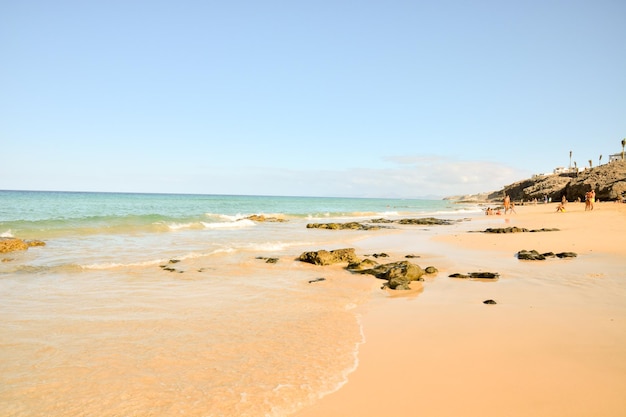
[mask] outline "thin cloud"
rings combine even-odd
[[[268,168],[258,167],[238,176],[237,182],[243,180],[243,175],[254,179],[254,188],[245,188],[241,183],[231,185],[235,188],[248,190],[256,194],[339,196],[352,197],[384,197],[417,198],[425,196],[434,196],[443,197],[451,195],[469,194],[499,190],[504,186],[529,175],[498,163],[481,161],[461,161],[443,157],[390,157],[385,159],[389,162],[393,162],[392,166],[383,168],[361,168],[330,170],[290,170],[278,168]]]

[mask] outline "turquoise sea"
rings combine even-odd
[[[372,199],[297,197],[0,191],[0,236],[43,240],[47,245],[0,256],[0,416],[286,416],[341,386],[357,363],[358,346],[363,342],[359,320],[359,308],[380,286],[375,280],[349,274],[341,268],[322,268],[296,261],[303,251],[357,246],[374,233],[366,231],[331,231],[305,228],[309,222],[339,222],[431,216],[457,219],[479,211],[479,207],[463,206],[440,200]],[[246,218],[254,214],[282,220],[259,222]],[[275,263],[264,262],[269,257],[279,260]],[[309,284],[322,276],[326,281]]]
[[[147,194],[60,192],[0,191],[0,236],[42,240],[48,243],[46,250],[29,260],[28,265],[42,267],[64,267],[101,268],[131,264],[156,263],[173,256],[181,258],[208,255],[221,251],[232,251],[253,247],[269,249],[292,245],[307,239],[302,233],[304,223],[310,222],[365,220],[378,217],[459,216],[478,209],[440,200],[369,199],[343,198],[206,195]],[[251,214],[284,220],[281,224],[260,223],[247,219]]]

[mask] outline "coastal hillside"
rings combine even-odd
[[[506,186],[500,190],[492,192],[462,196],[447,197],[446,200],[465,201],[496,201],[501,200],[506,193],[515,201],[542,200],[547,197],[554,201],[560,201],[564,195],[568,201],[583,200],[586,192],[594,189],[596,193],[596,198],[602,201],[626,200],[626,161],[614,161],[614,162],[593,168],[588,168],[579,172],[536,176],[532,178],[519,181]]]

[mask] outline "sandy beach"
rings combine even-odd
[[[362,321],[366,340],[359,350],[359,365],[342,388],[298,413],[296,417],[395,416],[622,416],[626,413],[626,225],[626,204],[598,203],[592,212],[584,212],[584,204],[569,202],[565,213],[556,213],[556,203],[516,207],[517,213],[504,216],[478,216],[451,228],[444,228],[431,239],[427,248],[412,247],[411,231],[394,240],[364,242],[365,250],[381,247],[399,254],[418,249],[422,255],[417,261],[422,267],[432,264],[439,268],[440,274],[423,282],[423,290],[399,298],[382,293],[363,309]],[[544,252],[576,252],[578,257],[571,259],[550,258],[543,261],[519,261],[514,254],[523,249]],[[448,278],[452,272],[494,271],[501,275],[495,282]],[[490,227],[510,226],[532,229],[556,228],[560,231],[531,233],[491,234],[478,232]],[[483,304],[488,299],[496,300],[496,305]]]

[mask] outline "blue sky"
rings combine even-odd
[[[580,167],[621,151],[621,140],[626,137],[626,6],[624,0],[574,1],[236,1],[0,1],[0,189],[393,197],[445,196],[495,190],[517,180],[569,164],[569,150]]]

